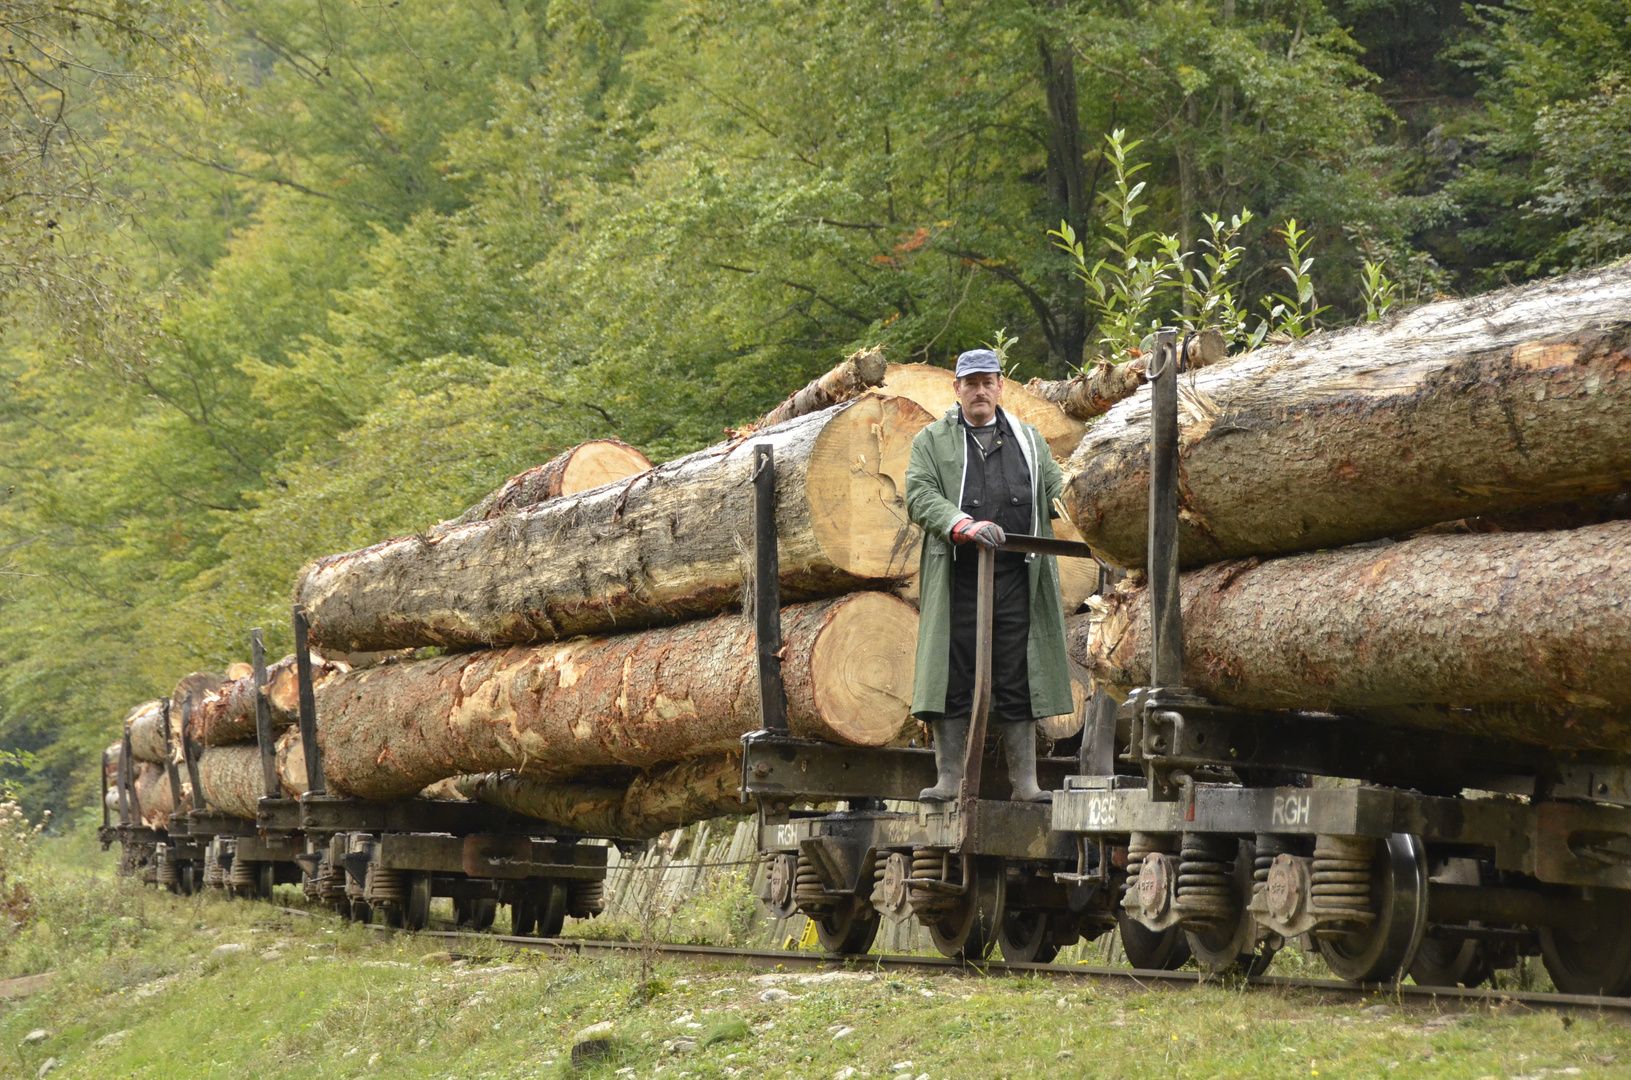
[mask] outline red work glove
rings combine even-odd
[[[954,542],[961,544],[975,542],[994,549],[1006,541],[1005,532],[993,522],[962,518],[951,528],[951,536]]]

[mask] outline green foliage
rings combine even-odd
[[[1366,322],[1376,322],[1383,318],[1397,301],[1398,287],[1388,276],[1380,263],[1366,259],[1362,266],[1362,285],[1366,311]]]
[[[893,360],[942,363],[1003,327],[997,346],[1016,375],[1061,376],[1096,356],[1126,357],[1156,320],[1221,326],[1237,346],[1385,310],[1462,282],[1573,265],[1623,251],[1623,104],[1610,70],[1631,39],[1609,0],[1483,8],[1459,39],[1401,3],[1088,3],[660,0],[344,5],[328,0],[262,0],[214,5],[161,1],[66,8],[12,5],[0,30],[46,42],[6,105],[0,269],[9,304],[0,350],[0,745],[38,756],[15,782],[29,808],[93,801],[95,759],[132,703],[168,691],[181,674],[243,658],[251,625],[286,647],[289,587],[304,561],[452,517],[511,474],[589,436],[616,435],[660,460],[710,443],[857,347],[882,343]],[[1383,86],[1373,72],[1454,39],[1455,59],[1483,81],[1484,105],[1458,104],[1431,140],[1385,103],[1409,100],[1409,76]],[[68,63],[62,124],[38,124],[50,103],[48,54]],[[1296,222],[1289,267],[1269,225]],[[1447,235],[1436,265],[1416,247]]]
[[[1536,162],[1542,174],[1532,211],[1563,228],[1542,256],[1553,265],[1581,268],[1631,253],[1631,90],[1624,76],[1616,72],[1603,77],[1581,99],[1554,103],[1541,109],[1533,122],[1537,141]]]
[[[1088,268],[1085,248],[1067,221],[1051,234],[1075,261],[1075,271],[1087,285],[1090,305],[1096,310],[1101,335],[1099,342],[1108,356],[1119,359],[1126,357],[1157,320],[1151,318],[1159,308],[1161,295],[1174,284],[1176,238],[1138,229],[1137,221],[1149,208],[1142,197],[1147,181],[1131,182],[1136,175],[1149,167],[1147,162],[1129,165],[1126,156],[1140,145],[1139,141],[1125,142],[1125,131],[1119,128],[1106,136],[1106,155],[1112,171],[1110,188],[1099,196],[1107,207],[1102,244],[1108,253]]]
[[[1293,286],[1293,296],[1277,293],[1263,300],[1277,331],[1295,338],[1304,337],[1315,329],[1319,315],[1329,309],[1329,305],[1318,305],[1311,269],[1315,260],[1306,253],[1312,242],[1307,230],[1300,228],[1295,218],[1287,222],[1281,231],[1285,244],[1287,263],[1279,269]]]

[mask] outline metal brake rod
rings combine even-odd
[[[1013,533],[1007,533],[1005,542],[997,547],[997,551],[1043,554],[1081,558],[1094,558],[1091,548],[1083,542]]]

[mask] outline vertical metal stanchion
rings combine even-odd
[[[118,764],[116,768],[115,783],[118,795],[118,807],[119,823],[122,827],[131,825],[131,764],[132,756],[130,735],[127,727],[123,735]]]
[[[178,767],[175,758],[175,742],[171,714],[171,701],[167,698],[161,702],[162,722],[165,750],[165,769],[177,814],[183,801],[183,790]]]
[[[782,668],[782,642],[780,609],[778,531],[775,515],[775,469],[773,447],[766,443],[754,445],[755,531],[754,603],[762,729],[786,735],[788,726]]]
[[[315,702],[308,637],[309,631],[306,609],[297,604],[293,610],[293,624],[299,700],[299,728],[301,733],[307,776],[307,793],[316,796],[326,795],[326,787],[317,735]]]
[[[183,701],[182,710],[182,729],[181,734],[183,755],[192,788],[194,811],[208,810],[207,800],[201,783],[199,767],[199,749],[192,739],[190,730],[193,701],[193,693],[189,691]]]
[[[1158,689],[1183,686],[1183,630],[1179,583],[1178,534],[1178,459],[1176,330],[1164,329],[1155,334],[1154,357],[1148,374],[1151,384],[1150,456],[1151,474],[1149,527],[1147,556],[1152,634],[1151,686]]]
[[[982,776],[982,768],[991,697],[994,602],[994,573],[996,550],[980,543],[978,547],[975,666],[971,720],[962,781],[959,788],[958,806],[966,838],[973,821],[967,811],[973,800],[977,799]]]
[[[255,702],[256,734],[262,769],[265,796],[269,798],[280,797],[282,791],[277,772],[275,739],[272,726],[269,704],[265,696],[267,677],[262,629],[257,627],[251,630],[251,649],[255,689],[254,698]]]
[[[104,749],[101,756],[101,764],[100,775],[102,826],[105,830],[111,825],[110,811],[107,798],[108,790],[107,766],[109,763],[107,751]]]

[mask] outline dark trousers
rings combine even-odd
[[[1022,555],[1012,561],[999,553],[994,580],[992,649],[992,698],[988,723],[1016,723],[1033,721],[1028,674],[1028,644],[1030,609],[1029,572]],[[966,717],[972,715],[976,646],[977,608],[977,573],[965,571],[960,557],[954,578],[951,618],[950,649],[945,717]],[[970,545],[967,562],[977,565],[975,553]]]

